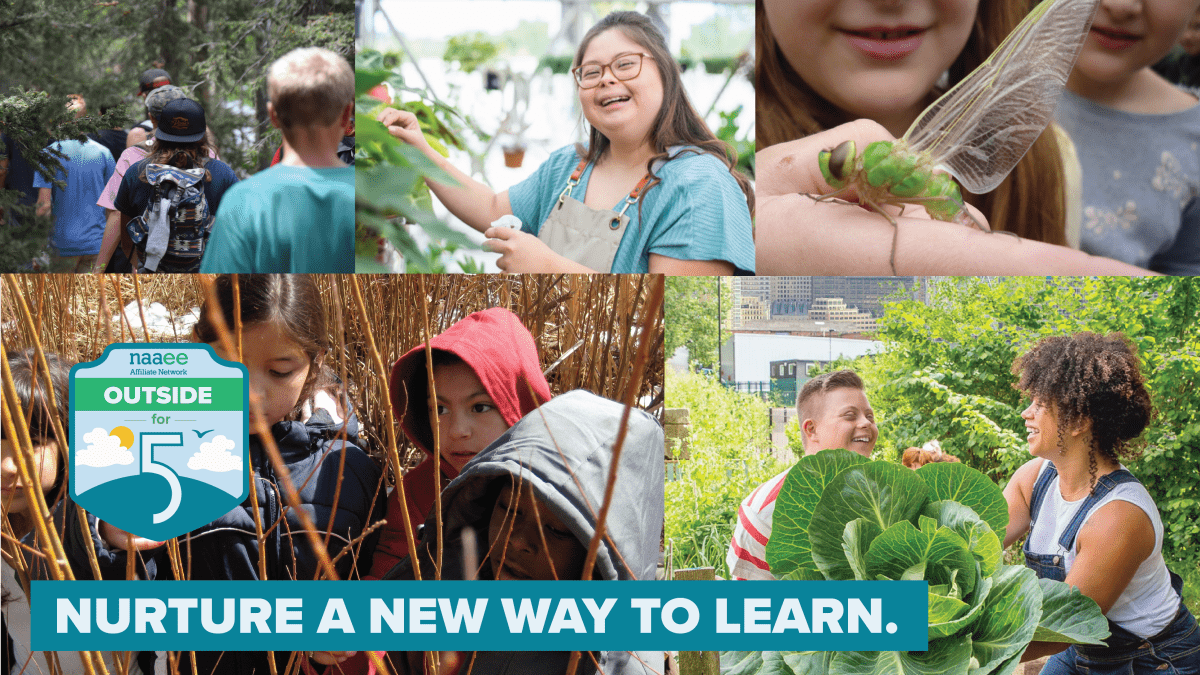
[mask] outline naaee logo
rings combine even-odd
[[[245,366],[218,358],[207,344],[110,344],[98,360],[73,366],[70,376],[71,442],[70,463],[70,491],[72,499],[100,519],[140,537],[160,541],[179,536],[213,520],[240,504],[248,495],[248,380]]]

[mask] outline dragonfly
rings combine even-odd
[[[988,193],[1001,183],[1051,121],[1066,82],[1089,31],[1100,0],[1042,0],[981,65],[922,112],[900,140],[871,142],[860,152],[852,140],[818,154],[820,172],[835,192],[814,198],[817,202],[837,199],[853,190],[858,203],[884,216],[898,232],[897,220],[882,207],[886,205],[921,205],[933,219],[973,226],[985,232],[992,231],[967,211],[957,182],[974,194]],[[896,236],[894,232],[889,262],[895,275]]]

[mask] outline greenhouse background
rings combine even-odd
[[[586,139],[587,126],[581,115],[575,85],[568,71],[578,41],[595,22],[613,10],[637,10],[651,16],[666,33],[672,54],[684,66],[683,81],[692,102],[714,133],[736,147],[743,171],[752,176],[754,125],[753,48],[754,5],[748,0],[725,2],[574,2],[567,0],[445,0],[435,3],[392,0],[367,0],[358,6],[356,46],[360,55],[374,51],[383,55],[383,64],[402,79],[404,89],[393,88],[395,102],[441,104],[457,113],[440,116],[449,125],[462,124],[462,150],[447,142],[451,163],[500,193],[529,176],[556,149]],[[469,246],[447,245],[418,227],[407,227],[432,271],[499,271],[494,262],[499,255],[477,249],[485,237],[451,215],[435,198],[431,204],[434,217],[473,244]],[[405,264],[396,256],[390,268],[401,272]]]

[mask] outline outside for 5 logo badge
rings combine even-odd
[[[179,536],[213,520],[240,504],[248,495],[248,375],[244,365],[218,358],[208,344],[113,344],[95,361],[75,365],[70,372],[71,445],[70,460],[70,492],[72,499],[100,519],[140,537],[160,541]]]

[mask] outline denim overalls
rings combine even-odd
[[[1109,628],[1112,634],[1107,640],[1108,647],[1076,645],[1051,657],[1041,671],[1041,675],[1171,675],[1200,675],[1200,630],[1195,619],[1181,601],[1179,610],[1170,624],[1157,635],[1143,639],[1109,620]],[[1129,471],[1121,469],[1098,479],[1096,487],[1084,501],[1058,542],[1063,549],[1072,550],[1078,532],[1087,516],[1101,499],[1122,483],[1138,481]],[[1061,556],[1049,554],[1034,554],[1028,549],[1032,531],[1024,546],[1026,565],[1042,578],[1064,581],[1066,573]],[[1031,523],[1035,523],[1044,498],[1057,474],[1056,468],[1050,463],[1035,483],[1030,503]],[[1181,591],[1182,579],[1171,572],[1172,585],[1178,595]]]

